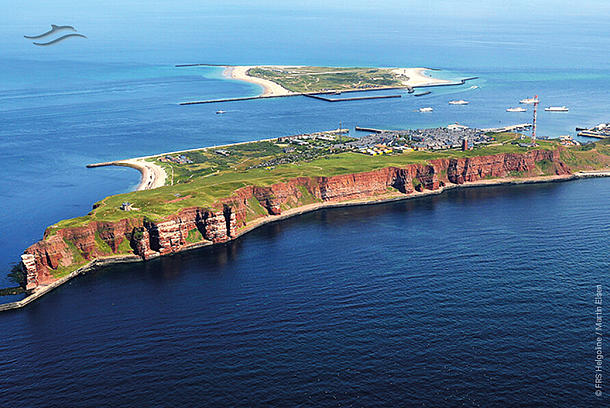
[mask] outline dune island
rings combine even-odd
[[[101,164],[128,166],[139,169],[143,175],[139,191],[110,196],[96,203],[88,214],[59,222],[47,228],[42,239],[25,250],[20,263],[22,286],[28,295],[21,301],[0,305],[0,310],[21,307],[76,275],[110,263],[141,261],[186,250],[229,241],[265,223],[327,207],[370,204],[440,193],[450,188],[569,180],[582,177],[605,176],[610,174],[610,140],[606,139],[584,145],[569,145],[559,140],[540,140],[535,143],[525,136],[512,132],[496,133],[462,127],[436,130],[448,134],[459,131],[460,144],[441,150],[418,149],[418,133],[411,131],[383,131],[361,138],[352,138],[342,129],[177,152]]]
[[[477,77],[464,78],[454,81],[436,78],[427,73],[435,70],[428,68],[386,68],[364,67],[327,67],[305,66],[269,65],[259,66],[241,66],[221,65],[224,69],[224,78],[256,84],[262,88],[260,94],[253,96],[208,100],[185,101],[179,104],[184,105],[225,102],[254,99],[297,96],[301,95],[331,102],[368,99],[400,98],[403,94],[385,95],[363,95],[351,97],[334,98],[331,96],[343,93],[351,93],[388,90],[405,90],[409,93],[414,93],[416,88],[427,87],[460,85]],[[183,64],[176,67],[208,66],[208,64]]]
[[[263,87],[263,92],[261,96],[280,96],[294,94],[328,92],[375,90],[403,88],[411,90],[415,87],[445,85],[452,84],[451,81],[434,78],[426,75],[427,68],[397,68],[329,67],[294,66],[236,66],[226,68],[225,76],[238,80],[254,83]]]

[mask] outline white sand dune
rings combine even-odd
[[[280,85],[274,82],[267,80],[247,75],[247,70],[254,68],[261,67],[263,66],[233,66],[227,68],[224,73],[225,76],[234,79],[256,84],[263,87],[263,93],[259,96],[268,97],[281,96],[294,94],[294,93],[284,88]],[[288,66],[264,66],[264,68],[285,68]]]

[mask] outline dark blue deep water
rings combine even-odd
[[[219,406],[498,407],[516,406],[587,407],[608,405],[606,387],[601,398],[594,395],[596,286],[609,287],[610,179],[592,179],[563,183],[449,191],[443,195],[383,205],[325,210],[261,227],[234,242],[148,262],[107,268],[75,279],[21,310],[0,314],[0,407],[146,407]],[[504,112],[518,100],[538,94],[543,106],[568,105],[569,113],[539,113],[539,136],[574,135],[574,128],[610,121],[610,33],[607,2],[535,1],[320,1],[172,0],[108,2],[32,0],[18,5],[0,0],[0,287],[13,286],[7,274],[25,248],[42,237],[45,227],[62,219],[81,216],[103,197],[132,190],[138,183],[139,173],[127,168],[85,169],[88,163],[335,128],[361,126],[398,129],[443,126],[456,122],[482,128],[530,121],[532,115]],[[258,87],[223,79],[221,68],[174,68],[179,63],[261,64],[430,67],[442,78],[480,77],[462,86],[434,88],[428,96],[331,104],[301,97],[212,105],[178,106],[181,101],[257,95]],[[68,40],[52,47],[38,47],[22,37],[45,31],[50,23],[74,25],[89,38]],[[469,99],[469,106],[448,106],[450,99]],[[434,106],[434,113],[420,114],[416,108]]]
[[[4,406],[281,406],[540,406],[591,407],[600,401],[594,395],[594,294],[598,285],[608,286],[609,218],[610,182],[597,179],[561,183],[451,191],[439,196],[381,205],[325,210],[261,227],[229,244],[202,249],[140,264],[111,267],[76,279],[23,310],[0,314],[3,338],[0,348],[0,396]]]

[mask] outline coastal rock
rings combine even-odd
[[[35,256],[32,254],[22,254],[21,257],[21,264],[24,272],[26,276],[26,290],[30,290],[35,288],[38,284],[38,272],[36,266]]]
[[[189,207],[161,221],[138,219],[126,219],[115,222],[91,222],[84,226],[47,231],[43,239],[26,249],[21,261],[22,268],[26,276],[26,288],[30,290],[55,280],[52,273],[61,267],[80,265],[95,258],[122,255],[137,255],[144,259],[177,252],[194,245],[226,242],[238,235],[238,229],[245,226],[249,220],[282,214],[283,209],[296,208],[311,202],[338,202],[387,196],[391,194],[410,194],[415,191],[436,190],[445,185],[472,182],[488,178],[500,178],[512,175],[540,175],[542,166],[548,172],[559,175],[570,174],[570,170],[560,159],[560,151],[536,150],[521,154],[503,154],[462,158],[433,160],[428,164],[413,164],[402,167],[389,167],[366,172],[325,177],[300,177],[268,186],[248,186],[238,189],[230,196],[217,202],[211,208]]]
[[[468,158],[450,159],[447,168],[447,177],[449,182],[457,184],[462,184],[466,182],[472,182],[487,178],[500,178],[508,176],[512,173],[524,176],[532,176],[537,175],[537,163],[545,161],[551,166],[553,173],[557,175],[570,174],[570,168],[560,161],[559,151],[541,150],[536,150],[521,154],[509,153],[490,156],[479,156]]]

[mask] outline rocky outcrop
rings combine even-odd
[[[536,150],[521,154],[501,154],[489,156],[481,156],[459,159],[450,159],[447,168],[447,177],[449,182],[458,184],[462,184],[466,182],[472,182],[487,178],[498,178],[505,177],[513,173],[520,173],[523,175],[532,175],[538,162],[546,161],[552,166],[555,174],[570,174],[570,169],[560,160],[559,151],[540,150]]]
[[[284,209],[294,208],[304,205],[305,199],[323,202],[338,202],[383,196],[392,193],[410,194],[415,191],[436,190],[446,184],[461,184],[491,178],[500,178],[512,175],[532,176],[540,173],[537,164],[544,162],[546,169],[558,174],[569,174],[570,170],[560,159],[558,151],[537,150],[521,154],[503,154],[462,158],[433,160],[428,164],[414,164],[403,167],[389,167],[367,172],[315,178],[301,177],[268,186],[249,186],[238,189],[230,196],[218,202],[210,208],[193,207],[183,209],[178,213],[160,221],[153,221],[141,218],[126,219],[115,222],[91,222],[85,226],[47,232],[42,240],[29,247],[22,256],[22,268],[26,276],[28,290],[55,280],[54,273],[59,269],[82,264],[95,258],[130,254],[139,256],[143,259],[174,253],[196,245],[225,242],[237,236],[238,229],[254,218],[281,214]],[[252,209],[254,202],[267,213],[263,214]]]

